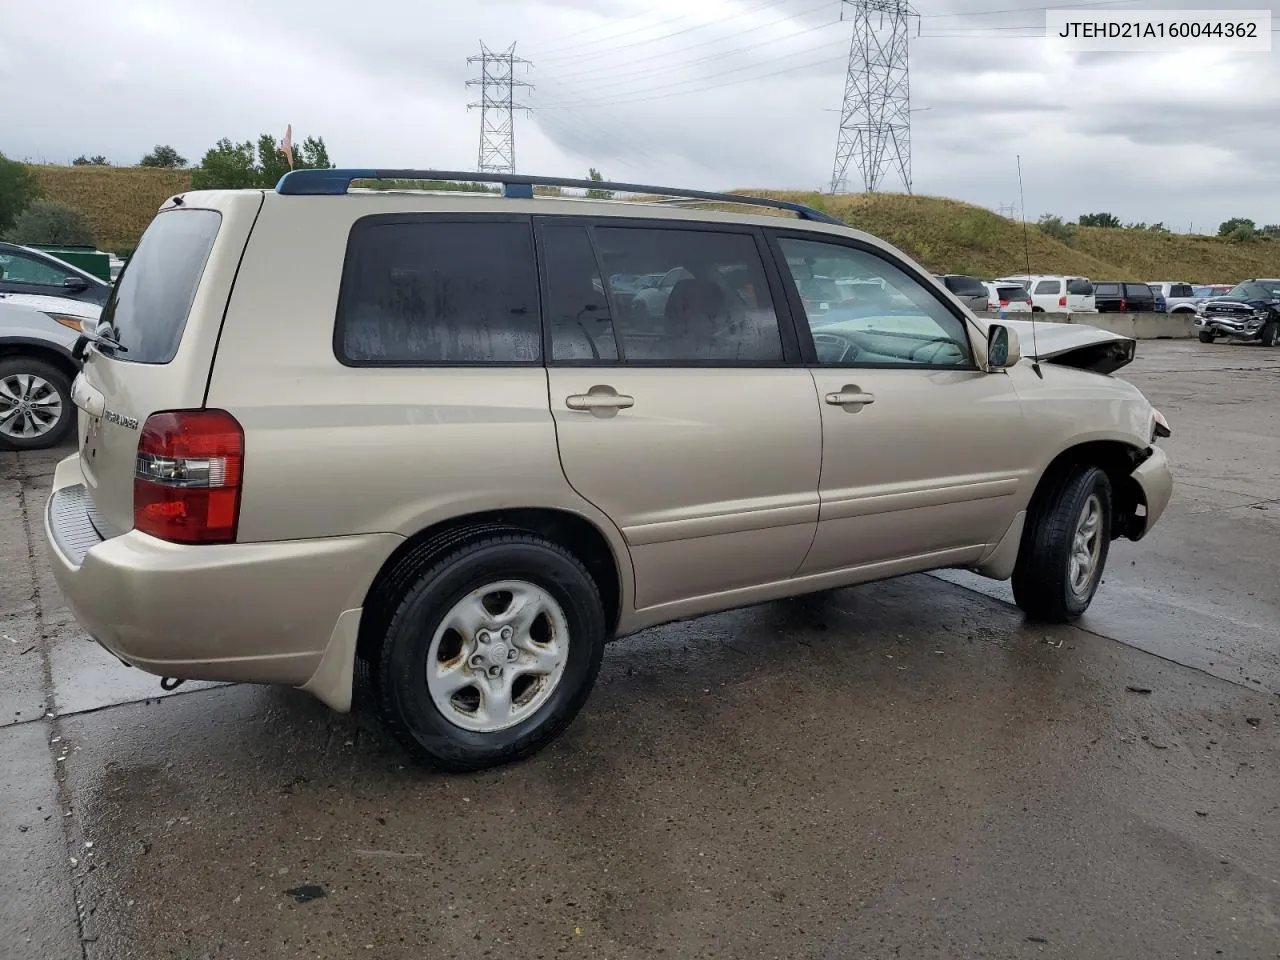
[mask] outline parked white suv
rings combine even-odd
[[[1019,276],[996,278],[999,283],[1012,282],[1022,284],[1032,296],[1033,310],[1037,312],[1078,313],[1096,312],[1092,282],[1086,277],[1041,275]]]
[[[1158,440],[1169,427],[1135,386],[1107,375],[1133,358],[1134,340],[1083,325],[1044,324],[1038,334],[1039,366],[1021,360],[1017,324],[980,320],[907,255],[818,211],[781,201],[612,183],[432,171],[310,170],[287,173],[274,190],[188,192],[164,203],[120,277],[71,392],[80,411],[79,451],[57,465],[44,518],[55,578],[87,633],[126,662],[163,677],[296,684],[338,710],[350,709],[356,664],[368,676],[382,719],[418,757],[453,770],[485,767],[529,754],[559,734],[588,698],[606,640],[672,620],[919,571],[958,566],[1012,582],[1015,599],[1032,618],[1067,621],[1086,610],[1100,582],[1112,540],[1143,538],[1165,510],[1173,482]],[[504,194],[351,190],[353,179],[499,181]],[[534,197],[533,185],[676,196],[683,204]],[[633,278],[688,271],[657,304],[633,310]],[[843,285],[839,300],[804,300],[799,280],[816,277],[878,281]],[[798,219],[706,211],[692,202],[782,207]]]

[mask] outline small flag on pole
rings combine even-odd
[[[288,161],[291,171],[294,166],[294,156],[292,146],[292,139],[291,124],[288,124],[281,146],[281,151],[285,156]]]

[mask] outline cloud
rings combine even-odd
[[[615,178],[713,188],[740,186],[818,188],[830,181],[851,29],[834,0],[472,0],[457,3],[371,0],[356,8],[336,0],[221,0],[215,9],[197,0],[62,0],[55,19],[33,4],[12,4],[0,36],[0,80],[24,95],[6,99],[0,147],[8,155],[63,163],[80,154],[106,153],[114,162],[133,163],[156,143],[170,143],[194,161],[221,136],[243,141],[292,123],[296,135],[322,134],[339,164],[472,169],[480,132],[472,63],[482,41],[498,51],[512,43],[534,66],[518,75],[535,86],[518,94],[534,111],[516,116],[518,166],[522,171],[583,176],[590,165]],[[910,39],[914,189],[994,207],[1017,200],[1016,158],[1022,157],[1029,215],[1109,209],[1125,220],[1212,224],[1243,211],[1260,222],[1280,222],[1280,197],[1273,188],[1280,145],[1269,94],[1280,86],[1277,57],[1201,52],[1069,55],[1045,43],[1041,0],[931,0]],[[1205,0],[1160,0],[1163,8],[1202,9]],[[1080,14],[1130,9],[1129,4],[1099,1]]]

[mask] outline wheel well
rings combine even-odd
[[[56,349],[35,344],[19,343],[0,344],[0,360],[16,357],[30,357],[49,364],[64,373],[70,380],[74,380],[79,371],[74,362],[63,353]]]
[[[1112,539],[1130,536],[1145,516],[1146,507],[1145,496],[1140,486],[1132,476],[1132,472],[1147,455],[1144,449],[1119,441],[1092,441],[1071,447],[1059,454],[1045,470],[1032,496],[1027,512],[1032,513],[1043,497],[1050,493],[1063,473],[1080,467],[1097,466],[1107,474],[1112,490]]]
[[[569,550],[585,565],[600,592],[609,635],[616,629],[621,611],[620,571],[607,539],[592,522],[578,515],[562,510],[521,508],[471,514],[442,522],[417,533],[396,549],[383,565],[366,595],[356,651],[364,660],[373,661],[394,610],[391,606],[414,572],[435,557],[477,539],[503,531],[532,533],[558,544]]]

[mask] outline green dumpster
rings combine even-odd
[[[28,244],[33,249],[42,251],[105,281],[111,283],[110,262],[110,255],[89,246],[73,246]]]

